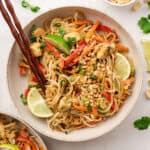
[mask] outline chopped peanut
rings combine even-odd
[[[150,99],[150,89],[147,89],[145,92],[146,97],[149,99]]]
[[[140,1],[137,0],[133,5],[132,7],[132,11],[137,11],[141,6],[142,5]]]

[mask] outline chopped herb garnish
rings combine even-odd
[[[23,97],[25,96],[22,94],[20,96],[21,100],[24,105],[27,105],[27,99]]]
[[[92,73],[90,76],[91,79],[96,80],[97,76],[96,75]]]
[[[93,70],[96,70],[97,69],[97,65],[95,64],[93,64]]]
[[[110,51],[112,48],[111,46],[107,46],[106,50]]]
[[[28,1],[22,0],[21,4],[23,5],[21,6],[25,8],[28,7],[31,5],[27,2]]]
[[[66,34],[66,31],[65,31],[63,26],[62,25],[59,29],[59,33],[62,37],[63,36]]]
[[[150,9],[150,0],[147,4],[149,9]]]
[[[148,20],[150,16],[146,17],[143,17],[138,21],[138,25],[143,32],[146,33],[150,33],[150,21]]]
[[[60,83],[62,87],[63,85],[63,87],[67,85],[67,84],[66,80],[62,80]]]
[[[70,38],[72,37],[68,37],[67,42],[70,47],[72,47],[76,42],[76,38],[74,37]]]
[[[37,27],[34,23],[31,28],[31,33],[37,29]]]
[[[32,43],[37,41],[37,37],[33,36],[30,38],[30,42]]]
[[[81,66],[79,66],[79,71],[78,69],[79,74],[84,75],[86,72],[85,68],[84,68]]]
[[[134,127],[140,130],[143,130],[148,128],[150,124],[150,117],[143,117],[139,119],[134,122]]]
[[[70,82],[74,82],[76,79],[76,77],[74,76],[72,76],[69,78]]]
[[[41,88],[40,84],[38,83],[37,85],[36,83],[36,87],[37,89]]]
[[[87,107],[88,111],[92,111],[91,110],[92,107],[89,100],[84,100],[83,102],[86,107]]]
[[[42,41],[41,46],[41,47],[39,48],[44,49],[46,48],[46,44],[45,41]]]
[[[32,12],[38,12],[40,9],[40,7],[38,6],[32,6],[31,9]]]
[[[55,27],[60,27],[62,25],[60,23],[54,22],[53,25]]]
[[[21,4],[22,6],[22,7],[26,8],[30,8],[32,12],[37,12],[41,9],[40,8],[39,6],[33,6],[29,4],[26,0],[22,0]]]

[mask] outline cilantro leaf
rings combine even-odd
[[[21,4],[23,5],[21,6],[25,8],[30,6],[30,5],[26,0],[22,0]]]
[[[134,127],[140,130],[143,130],[148,128],[150,124],[150,117],[143,117],[139,119],[135,121],[134,122]]]
[[[144,33],[150,33],[150,23],[148,19],[149,18],[143,17],[138,21],[138,24],[141,29],[141,31],[142,29]]]
[[[20,96],[21,100],[24,105],[27,105],[27,99],[23,97],[25,96],[22,94]]]
[[[67,42],[70,47],[72,47],[76,42],[76,38],[74,37],[68,37]]]
[[[59,29],[59,33],[62,37],[63,36],[66,34],[66,31],[65,31],[63,26],[62,25]]]

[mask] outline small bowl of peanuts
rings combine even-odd
[[[120,7],[129,5],[135,2],[137,0],[105,0],[105,2],[114,6],[116,6]]]

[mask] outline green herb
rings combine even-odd
[[[33,6],[29,4],[26,0],[22,0],[21,4],[22,6],[22,7],[26,8],[30,8],[32,12],[37,12],[41,9],[40,8],[39,6]]]
[[[96,75],[92,73],[90,76],[91,79],[96,80],[97,76]]]
[[[23,5],[21,6],[25,8],[28,7],[31,5],[27,2],[28,1],[22,0],[21,4]]]
[[[111,46],[107,46],[106,50],[110,51],[112,48]]]
[[[70,38],[72,37],[68,37],[67,42],[70,47],[72,47],[76,42],[76,38],[74,37]]]
[[[41,88],[40,84],[38,84],[40,83],[36,84],[36,86],[34,86],[38,89]]]
[[[32,43],[37,41],[37,37],[33,36],[30,38],[30,42]]]
[[[62,37],[63,36],[66,34],[66,31],[65,31],[63,26],[62,25],[59,29],[59,33]]]
[[[89,100],[85,100],[84,99],[83,104],[87,107],[88,111],[91,111],[92,107]]]
[[[150,117],[143,117],[139,119],[134,122],[134,127],[140,130],[143,130],[148,128],[150,124]]]
[[[27,99],[23,97],[25,96],[22,94],[20,96],[21,100],[24,105],[27,105]]]
[[[85,68],[84,68],[81,66],[79,66],[79,71],[78,69],[79,74],[84,75],[86,72]]]
[[[30,8],[32,12],[37,12],[41,9],[40,8],[39,6],[31,6],[31,8]]]
[[[76,79],[76,77],[75,76],[71,76],[69,79],[70,82],[74,82]]]
[[[138,25],[143,32],[146,33],[150,33],[150,24],[149,20],[148,20],[150,16],[148,14],[148,17],[143,17],[138,21]]]
[[[93,69],[96,70],[97,69],[97,65],[95,64],[93,64]]]
[[[149,9],[150,9],[150,0],[147,4]]]
[[[66,80],[62,80],[60,84],[61,84],[61,86],[65,87],[67,84]]]
[[[31,33],[37,29],[37,26],[34,24],[33,24],[30,31],[31,31]]]
[[[62,25],[60,23],[54,22],[53,25],[55,27],[60,27]]]
[[[42,50],[46,48],[46,44],[45,41],[42,41],[40,49],[41,47]]]

